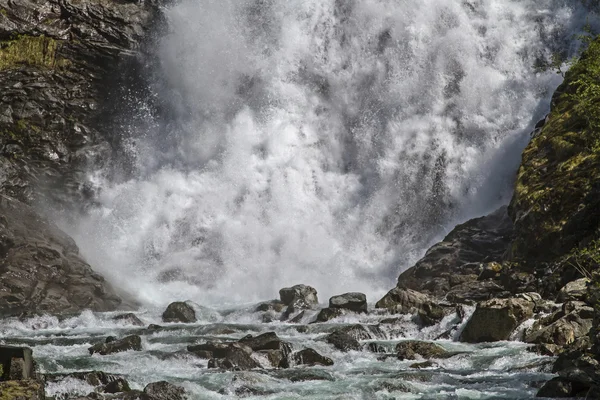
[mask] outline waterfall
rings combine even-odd
[[[584,26],[587,9],[576,1],[540,0],[208,0],[181,0],[165,9],[168,27],[154,48],[157,66],[154,94],[169,108],[160,116],[149,116],[143,127],[130,127],[131,135],[123,140],[133,173],[123,180],[101,170],[90,171],[90,178],[98,188],[97,204],[71,231],[90,263],[114,284],[136,296],[142,303],[157,305],[176,299],[189,299],[206,304],[275,298],[280,287],[303,283],[317,287],[322,300],[340,292],[357,291],[367,293],[371,302],[394,285],[398,275],[456,223],[485,213],[509,201],[515,172],[534,124],[548,112],[551,95],[563,78],[550,68],[539,68],[549,63],[554,53],[575,54],[578,43],[572,35]]]

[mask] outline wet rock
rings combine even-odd
[[[457,279],[459,275],[467,277],[466,281],[468,284],[470,274],[478,276],[481,272],[481,263],[502,262],[503,256],[512,240],[513,230],[512,220],[508,216],[506,206],[501,208],[486,216],[470,220],[457,226],[439,243],[430,248],[422,259],[399,276],[397,286],[401,288],[410,289],[442,298],[455,286],[465,284],[465,280]]]
[[[316,318],[314,322],[326,322],[330,320],[338,317],[344,314],[344,310],[343,309],[331,308],[323,308],[325,309],[321,309]]]
[[[410,368],[418,369],[429,368],[436,366],[437,364],[429,360],[427,361],[418,363],[414,363],[410,365]]]
[[[317,292],[314,288],[304,285],[296,285],[290,288],[284,288],[280,290],[280,296],[281,300],[287,307],[280,318],[282,321],[291,320],[298,320],[300,314],[307,309],[314,309],[318,304]]]
[[[541,343],[552,344],[562,346],[569,344],[580,338],[587,336],[592,326],[592,318],[586,319],[582,318],[580,312],[578,312],[583,310],[577,310],[569,313],[546,326],[542,326],[542,324],[536,324],[526,333],[525,342],[532,343],[543,344]]]
[[[110,393],[112,394],[122,392],[127,392],[131,390],[129,384],[125,379],[121,378],[118,378],[106,384],[102,389],[102,392],[106,393]]]
[[[48,382],[57,382],[63,380],[67,378],[77,379],[85,382],[92,386],[96,387],[108,385],[111,382],[122,378],[121,376],[113,374],[109,374],[102,371],[85,371],[81,372],[75,372],[67,374],[46,374],[45,377]]]
[[[538,392],[536,397],[555,398],[563,398],[574,397],[575,391],[573,387],[573,383],[569,381],[559,377],[556,377],[547,382],[546,382]]]
[[[97,353],[101,355],[107,355],[120,352],[131,350],[138,351],[142,350],[141,340],[140,336],[136,335],[131,335],[122,339],[114,341],[107,343],[98,343],[88,348],[90,355]]]
[[[248,346],[242,343],[232,342],[218,342],[211,341],[201,344],[187,346],[188,351],[201,356],[210,353],[216,358],[223,358],[227,357],[228,351],[232,348],[236,348],[240,349],[249,355],[252,354],[252,349]]]
[[[31,315],[46,313],[57,315],[75,313],[88,309],[96,311],[110,311],[122,304],[122,300],[117,296],[111,286],[99,275],[93,272],[91,268],[81,257],[74,240],[45,218],[38,214],[30,207],[12,198],[0,194],[0,317]]]
[[[493,281],[472,281],[453,287],[446,295],[447,300],[455,303],[466,304],[472,304],[475,302],[488,300],[494,298],[505,298],[511,295],[504,287]]]
[[[239,340],[239,343],[243,344],[249,347],[254,351],[267,350],[279,350],[283,352],[286,357],[290,352],[291,354],[292,346],[290,343],[282,341],[275,332],[269,332],[256,336],[249,335]]]
[[[292,355],[295,364],[302,365],[314,366],[315,365],[330,366],[334,364],[333,360],[327,357],[321,355],[312,348],[306,348]]]
[[[452,355],[442,347],[434,343],[419,341],[409,340],[407,341],[402,341],[396,345],[397,358],[400,360],[412,360],[417,358],[417,355],[425,359],[436,358],[444,358]]]
[[[560,290],[557,296],[556,301],[562,303],[569,301],[585,301],[587,296],[587,285],[590,280],[586,278],[582,278],[568,283],[562,288]]]
[[[114,317],[112,319],[116,321],[124,322],[124,323],[136,326],[144,326],[144,324],[135,314],[131,313],[127,313],[125,314],[121,314]]]
[[[289,288],[284,288],[279,291],[281,301],[284,305],[289,306],[295,302],[300,300],[308,306],[314,306],[318,305],[318,301],[317,292],[313,287],[305,285],[300,284]]]
[[[508,340],[511,334],[520,324],[533,315],[533,310],[534,304],[523,299],[509,298],[511,299],[493,299],[478,304],[474,313],[465,326],[460,338],[461,341],[470,343],[487,342],[503,340]]]
[[[285,310],[286,306],[282,301],[278,300],[273,300],[271,301],[265,302],[258,304],[256,308],[255,307],[255,312],[269,312],[267,311],[281,312]]]
[[[367,350],[374,353],[387,353],[388,351],[388,349],[383,345],[379,343],[373,342],[367,344]]]
[[[31,349],[26,347],[8,346],[1,345],[0,348],[0,380],[22,380],[35,378],[34,362]]]
[[[340,331],[336,331],[326,336],[326,341],[331,344],[336,348],[342,351],[346,352],[352,350],[357,351],[361,351],[362,347],[358,341],[347,333]]]
[[[150,397],[150,400],[187,400],[188,398],[184,389],[178,386],[169,383],[164,381],[149,383],[144,389],[143,393]]]
[[[197,322],[196,315],[193,307],[185,302],[172,302],[163,313],[162,318],[163,322],[169,322],[192,323]]]
[[[527,349],[528,351],[542,355],[547,356],[555,356],[559,354],[563,351],[563,347],[558,345],[547,343],[537,344]]]
[[[246,349],[233,345],[228,346],[226,350],[223,358],[214,358],[209,360],[208,364],[208,368],[216,368],[228,370],[248,370],[261,367],[257,361],[253,359]]]
[[[42,381],[30,379],[18,380],[0,381],[0,398],[10,400],[44,400],[45,396],[44,385]]]
[[[432,302],[431,298],[427,295],[414,290],[397,287],[388,292],[383,298],[376,303],[375,308],[384,308],[393,313],[408,314],[416,313],[424,307],[424,305],[429,304]]]
[[[355,312],[367,313],[367,306],[366,295],[362,293],[355,292],[351,292],[331,297],[329,301],[329,308],[338,309],[344,309]]]

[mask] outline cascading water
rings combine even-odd
[[[168,32],[158,43],[156,54],[160,62],[155,94],[170,106],[165,118],[155,119],[126,141],[134,166],[133,178],[110,181],[104,171],[94,172],[99,204],[71,231],[92,266],[147,305],[160,305],[175,299],[191,299],[202,304],[243,302],[275,297],[280,288],[301,282],[315,286],[323,299],[340,292],[362,291],[372,300],[394,285],[396,276],[457,221],[482,214],[509,200],[514,172],[533,125],[548,111],[550,96],[562,78],[552,70],[537,70],[558,48],[574,54],[578,42],[572,36],[585,24],[586,8],[575,1],[438,0],[183,0],[167,8]]]

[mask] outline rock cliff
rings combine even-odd
[[[24,312],[69,312],[83,309],[108,310],[118,307],[121,302],[109,285],[80,258],[74,241],[28,206],[44,209],[48,205],[60,207],[84,206],[89,193],[84,172],[90,165],[101,165],[109,159],[121,136],[114,118],[115,111],[135,107],[135,100],[144,90],[144,63],[140,55],[149,36],[150,29],[160,21],[159,4],[151,1],[137,2],[110,0],[0,0],[0,291],[0,316],[15,315]]]

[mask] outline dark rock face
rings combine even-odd
[[[327,357],[321,355],[312,348],[307,348],[293,354],[293,359],[296,364],[301,365],[315,366],[314,365],[330,366],[334,364],[333,360]]]
[[[396,349],[398,359],[403,360],[413,360],[418,355],[426,359],[433,358],[444,358],[451,354],[440,346],[434,343],[410,340],[408,341],[404,341],[397,344]]]
[[[3,95],[0,101],[0,150],[0,193],[9,195],[27,203],[39,200],[63,203],[86,197],[83,170],[88,163],[97,163],[111,151],[105,126],[100,122],[106,113],[123,106],[128,101],[116,93],[121,85],[120,76],[125,80],[137,75],[135,69],[142,65],[135,57],[150,26],[159,14],[157,2],[103,2],[93,1],[63,2],[56,0],[0,0],[0,35],[0,91]]]
[[[172,322],[193,323],[197,321],[194,309],[188,304],[184,302],[172,302],[163,313],[162,318],[164,322]]]
[[[97,353],[101,355],[105,355],[131,350],[138,351],[142,350],[141,340],[140,336],[136,335],[131,335],[121,339],[103,343],[98,343],[88,349],[90,355]]]
[[[467,323],[459,340],[470,343],[487,342],[503,340],[508,340],[511,334],[520,324],[533,315],[533,303],[523,299],[494,299],[479,303],[474,313]]]
[[[0,317],[39,313],[48,313],[55,314],[79,312],[86,308],[98,311],[110,311],[122,305],[122,301],[115,293],[111,286],[99,275],[93,272],[89,265],[79,256],[77,246],[71,238],[28,206],[16,200],[0,194]]]
[[[506,211],[506,207],[502,207],[490,215],[473,219],[456,227],[439,243],[430,248],[422,259],[417,262],[415,266],[410,268],[398,277],[398,288],[409,289],[442,297],[453,287],[465,283],[464,279],[458,278],[473,279],[469,276],[477,277],[481,272],[481,263],[501,261],[512,239],[513,233],[513,227]]]
[[[360,312],[367,313],[367,304],[366,295],[362,293],[353,292],[351,293],[347,293],[331,297],[329,301],[329,308],[338,309],[344,309],[349,310],[355,312]]]

